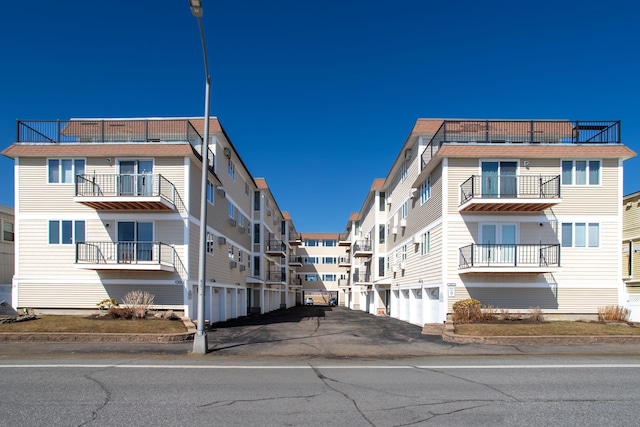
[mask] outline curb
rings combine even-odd
[[[196,332],[195,324],[188,318],[183,316],[182,320],[188,331],[184,333],[168,334],[143,334],[121,333],[106,334],[96,333],[30,333],[26,332],[12,333],[0,333],[0,342],[71,342],[75,343],[82,342],[114,342],[121,343],[125,342],[136,343],[178,343],[192,340]]]
[[[442,337],[443,341],[448,342],[462,344],[512,345],[573,345],[596,344],[640,344],[640,336],[618,335],[582,336],[565,335],[563,336],[556,335],[552,336],[472,336],[455,334],[454,330],[454,326],[452,322],[445,322]]]

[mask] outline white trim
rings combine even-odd
[[[447,284],[451,282],[449,279],[448,264],[449,261],[448,256],[448,223],[450,219],[448,212],[449,195],[448,162],[448,158],[444,158],[441,163],[442,171],[441,170],[442,202],[441,210],[442,214],[442,221],[441,251],[441,274],[440,283]],[[444,316],[446,315],[449,297],[447,292],[440,292],[442,299],[439,306],[439,312],[440,320],[445,320]],[[456,282],[460,281],[460,277],[457,273],[457,271],[453,271],[452,274],[456,278]],[[455,216],[462,219],[459,214]]]

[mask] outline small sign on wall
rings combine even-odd
[[[449,283],[447,284],[448,292],[448,296],[451,297],[455,297],[455,292],[456,284],[454,283]]]

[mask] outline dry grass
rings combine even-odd
[[[181,320],[154,319],[100,319],[80,316],[58,315],[41,315],[38,319],[15,323],[0,324],[0,332],[29,332],[52,333],[139,333],[153,334],[158,333],[183,333],[187,331]]]
[[[636,327],[631,327],[624,323],[619,324],[588,322],[553,321],[552,322],[517,324],[510,323],[492,324],[483,323],[455,325],[455,333],[460,335],[481,336],[551,336],[558,335],[563,336],[618,335],[640,335],[640,328]]]

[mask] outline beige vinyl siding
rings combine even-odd
[[[414,199],[410,201],[410,205],[409,218],[407,230],[408,234],[412,235],[421,230],[442,217],[442,168],[440,164],[431,174],[431,197],[425,203],[421,205],[420,187],[418,186],[416,195]]]
[[[407,260],[405,261],[406,267],[404,273],[400,271],[396,273],[396,279],[393,283],[401,286],[418,283],[429,284],[440,283],[442,275],[442,264],[441,260],[442,254],[442,227],[439,225],[430,230],[430,252],[421,256],[421,249],[422,243],[415,244],[412,238],[407,244]],[[417,235],[422,236],[423,232]]]
[[[581,212],[592,214],[613,215],[617,215],[620,209],[619,188],[622,184],[619,181],[618,159],[603,159],[601,166],[601,186],[588,185],[584,186],[561,185],[561,194],[562,202],[552,209],[557,216],[575,214]],[[560,169],[560,158],[557,165]]]
[[[623,239],[636,239],[640,238],[640,206],[636,203],[638,203],[637,199],[633,201],[631,206],[623,206],[623,231],[622,235]]]
[[[185,204],[187,199],[185,191],[185,159],[181,157],[170,158],[162,157],[154,158],[154,175],[160,174],[173,185],[177,193],[178,197],[176,197],[176,209],[183,215],[187,209]]]
[[[114,298],[121,302],[127,292],[134,290],[148,291],[155,296],[153,305],[179,309],[183,308],[183,289],[181,285],[142,285],[116,284],[104,285],[100,283],[89,282],[85,283],[58,284],[52,283],[20,283],[18,307],[24,307],[45,309],[49,308],[56,308],[97,309],[96,304],[105,298]]]
[[[473,175],[479,174],[480,167],[478,158],[449,158],[448,161],[447,175],[448,179],[448,196],[447,207],[448,213],[457,213],[460,203],[460,186]]]
[[[550,287],[534,288],[515,285],[509,288],[493,287],[456,287],[456,296],[448,298],[448,313],[452,312],[452,306],[456,301],[468,298],[478,299],[484,306],[491,306],[495,309],[508,309],[512,311],[518,310],[524,314],[529,308],[538,307],[545,313],[573,313],[596,314],[599,307],[618,304],[617,289],[607,288],[556,288]]]

